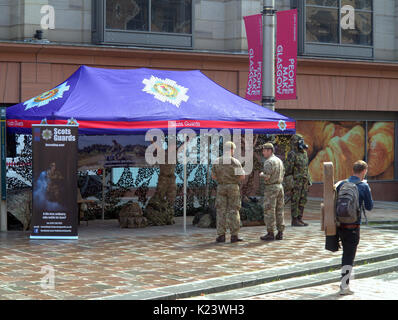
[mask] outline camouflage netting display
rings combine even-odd
[[[7,175],[6,179],[7,197],[7,226],[8,230],[27,230],[30,228],[30,224],[32,213],[32,137],[29,135],[16,135],[17,140],[23,137],[23,147],[20,151],[18,156],[17,165],[9,167],[8,170],[12,171],[12,175]]]
[[[120,226],[129,228],[142,227],[150,225],[167,225],[174,224],[175,216],[183,216],[183,192],[184,166],[178,163],[173,165],[157,165],[150,167],[137,168],[137,173],[133,174],[129,168],[125,168],[122,174],[116,183],[111,183],[111,168],[94,172],[78,172],[78,185],[82,198],[92,197],[99,201],[86,204],[85,219],[102,219],[102,177],[104,173],[108,178],[105,193],[105,219],[119,219]],[[276,147],[275,153],[284,159],[290,148],[289,141],[291,136],[254,135],[253,169],[241,186],[242,202],[240,213],[243,225],[263,224],[263,201],[264,185],[258,175],[262,171],[263,163],[262,152],[256,148],[260,145],[270,141],[275,143]],[[216,224],[216,213],[214,205],[217,187],[216,182],[211,179],[211,165],[200,164],[200,138],[197,138],[197,164],[187,164],[187,215],[194,216],[193,224],[199,227],[207,227],[214,228]],[[31,196],[25,200],[30,205],[22,206],[18,205],[20,199],[31,193],[32,177],[32,138],[28,135],[23,135],[24,143],[23,148],[20,152],[18,161],[22,165],[11,168],[16,174],[11,177],[7,176],[7,188],[9,192],[8,205],[9,212],[21,224],[20,228],[25,230],[29,228],[31,213]],[[292,182],[288,178],[284,181],[285,193],[285,201],[289,201],[289,192]],[[157,176],[158,183],[155,188],[150,187],[151,180]],[[123,203],[123,197],[131,198],[137,198],[133,201]],[[222,143],[220,143],[220,155],[222,150]],[[179,141],[177,148],[182,145]],[[16,176],[23,177],[19,180]],[[241,149],[244,150],[244,142]]]
[[[121,228],[139,228],[146,227],[148,224],[147,218],[143,216],[143,213],[138,203],[130,201],[129,202],[122,206],[122,207],[119,213],[119,224]]]

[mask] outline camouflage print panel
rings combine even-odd
[[[228,185],[218,185],[217,190],[216,206],[217,218],[217,235],[224,235],[229,228],[232,235],[238,235],[240,227],[240,216],[239,211],[241,207],[241,201],[239,185],[235,184]]]
[[[264,198],[264,221],[266,228],[268,232],[274,232],[275,226],[276,225],[277,230],[283,232],[285,227],[284,220],[284,192],[283,187],[280,183],[276,185],[268,185],[265,187]]]

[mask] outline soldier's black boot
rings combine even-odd
[[[308,223],[306,223],[302,220],[302,216],[298,216],[298,219],[300,223],[304,226],[308,226]]]
[[[240,242],[244,240],[242,239],[241,239],[237,236],[232,235],[231,238],[231,243]]]
[[[291,225],[294,227],[301,227],[306,226],[297,218],[299,217],[292,217],[292,221]]]
[[[216,240],[217,243],[221,243],[227,241],[225,239],[225,235],[221,235],[217,237]]]
[[[274,233],[272,232],[268,232],[267,235],[260,237],[261,240],[266,241],[271,241],[275,240]]]
[[[278,232],[275,238],[277,240],[283,240],[283,232],[282,231],[278,231]]]
[[[302,220],[304,211],[304,207],[301,207],[300,205],[299,209],[300,213],[298,217],[299,222],[303,224],[303,226],[307,226],[309,225]]]

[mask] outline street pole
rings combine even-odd
[[[186,234],[186,221],[187,193],[187,161],[186,150],[187,152],[186,145],[186,139],[187,135],[185,133],[184,136],[184,162],[183,166],[184,172],[183,170],[184,177],[183,196],[183,225],[184,223],[183,230],[184,234]]]
[[[0,232],[7,232],[7,216],[6,193],[6,108],[1,106],[0,111]]]
[[[262,93],[262,106],[267,108],[275,112],[275,24],[275,0],[263,0],[263,9],[262,13],[263,17],[263,70]]]

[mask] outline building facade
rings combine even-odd
[[[264,0],[4,0],[0,0],[0,104],[11,105],[29,99],[61,83],[81,65],[111,68],[133,68],[144,67],[179,70],[198,69],[231,92],[244,96],[248,73],[247,43],[243,17],[261,12]],[[297,8],[299,12],[298,100],[276,102],[276,111],[297,119],[297,131],[302,133],[310,145],[311,172],[315,179],[310,195],[321,196],[322,189],[319,164],[331,153],[336,167],[342,167],[360,158],[372,164],[368,177],[376,200],[398,201],[398,196],[394,190],[398,183],[397,133],[398,105],[398,0],[276,0],[276,10]],[[354,29],[343,28],[342,23],[352,22],[346,17],[354,13]],[[342,178],[346,171],[336,171],[336,178]]]

